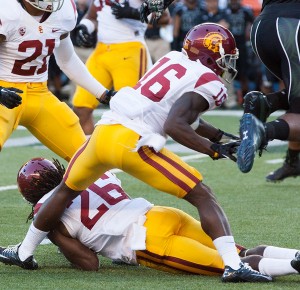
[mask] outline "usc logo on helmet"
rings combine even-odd
[[[225,36],[220,33],[214,32],[210,32],[204,37],[203,42],[203,46],[212,51],[215,53],[219,52],[220,47],[220,43],[222,43],[222,40],[225,40]]]

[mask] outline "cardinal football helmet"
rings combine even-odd
[[[237,74],[236,65],[236,61],[239,55],[235,40],[231,32],[221,25],[214,23],[205,23],[194,26],[187,34],[183,43],[183,52],[187,54],[188,58],[193,61],[199,61],[204,65],[214,71],[218,75],[224,78],[229,83],[233,81]]]
[[[29,3],[36,8],[40,10],[50,12],[54,12],[58,10],[62,7],[64,0],[50,0],[46,1],[42,0],[24,0]]]
[[[20,169],[17,176],[17,182],[18,188],[20,192],[23,196],[26,201],[33,205],[37,203],[39,199],[58,185],[61,181],[63,177],[64,171],[64,167],[56,160],[53,162],[44,158],[33,158],[24,164]]]

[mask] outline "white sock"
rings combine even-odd
[[[240,263],[241,261],[237,251],[233,236],[223,236],[214,240],[213,242],[217,250],[221,256],[223,260],[225,265],[229,266],[233,269],[236,270],[240,267]]]
[[[33,223],[31,223],[31,224],[26,235],[26,236],[20,246],[18,252],[20,260],[22,261],[26,260],[29,256],[32,256],[34,252],[37,247],[47,235],[49,233],[40,230],[35,227]]]
[[[294,249],[283,248],[271,246],[267,246],[264,251],[263,256],[263,257],[267,258],[282,259],[291,259],[295,258],[295,254],[296,254],[298,250]]]
[[[262,258],[259,263],[258,268],[259,266],[259,271],[263,274],[273,276],[279,276],[293,274],[298,274],[298,270],[297,272],[291,265],[291,260],[289,259],[280,259]]]

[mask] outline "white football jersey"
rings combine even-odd
[[[211,70],[197,61],[191,61],[183,52],[171,51],[155,63],[153,67],[143,76],[134,88],[126,87],[121,89],[110,101],[110,111],[104,113],[101,119],[97,124],[114,124],[119,123],[133,130],[142,136],[144,136],[155,133],[165,137],[163,127],[172,106],[185,92],[196,92],[207,100],[210,110],[221,105],[227,99],[227,91],[225,86],[217,75]]]
[[[117,19],[115,17],[112,13],[111,6],[112,1],[119,2],[121,5],[126,1],[122,0],[94,0],[94,4],[97,8],[97,14],[98,28],[97,35],[98,41],[107,44],[118,43],[139,41],[142,42],[144,41],[144,35],[148,24],[143,23],[139,20],[125,18]],[[141,0],[129,0],[129,5],[134,8],[139,8],[143,2]]]
[[[43,82],[48,80],[48,67],[49,57],[60,43],[60,36],[73,30],[76,24],[77,18],[77,12],[74,0],[65,0],[61,9],[50,14],[50,16],[43,21],[44,15],[41,20],[37,19],[26,12],[17,0],[0,0],[0,34],[4,35],[7,39],[2,43],[0,43],[0,80],[12,82]]]
[[[112,173],[107,172],[79,196],[75,198],[65,211],[61,219],[71,236],[78,239],[82,244],[105,257],[131,264],[137,264],[136,259],[135,250],[144,250],[146,247],[145,243],[146,237],[146,229],[143,225],[146,219],[145,214],[154,206],[143,198],[130,199],[126,193],[122,189],[120,180]],[[40,207],[51,195],[53,190],[40,200],[35,208],[35,214]]]

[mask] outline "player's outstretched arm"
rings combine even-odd
[[[201,136],[206,138],[210,140],[211,142],[222,143],[227,143],[233,141],[239,141],[240,139],[239,137],[215,127],[211,124],[200,118],[198,126],[195,130],[195,132]]]
[[[84,64],[79,58],[75,52],[73,45],[69,36],[61,40],[60,46],[55,49],[54,54],[58,65],[61,69],[68,77],[71,80],[92,94],[99,99],[107,89],[96,80],[89,72]]]
[[[87,271],[97,271],[99,267],[99,260],[97,254],[92,251],[76,239],[67,236],[62,233],[60,229],[56,229],[48,234],[48,238],[57,246],[58,246],[60,250],[69,262],[75,267],[82,270]],[[60,225],[64,227],[61,223]]]

